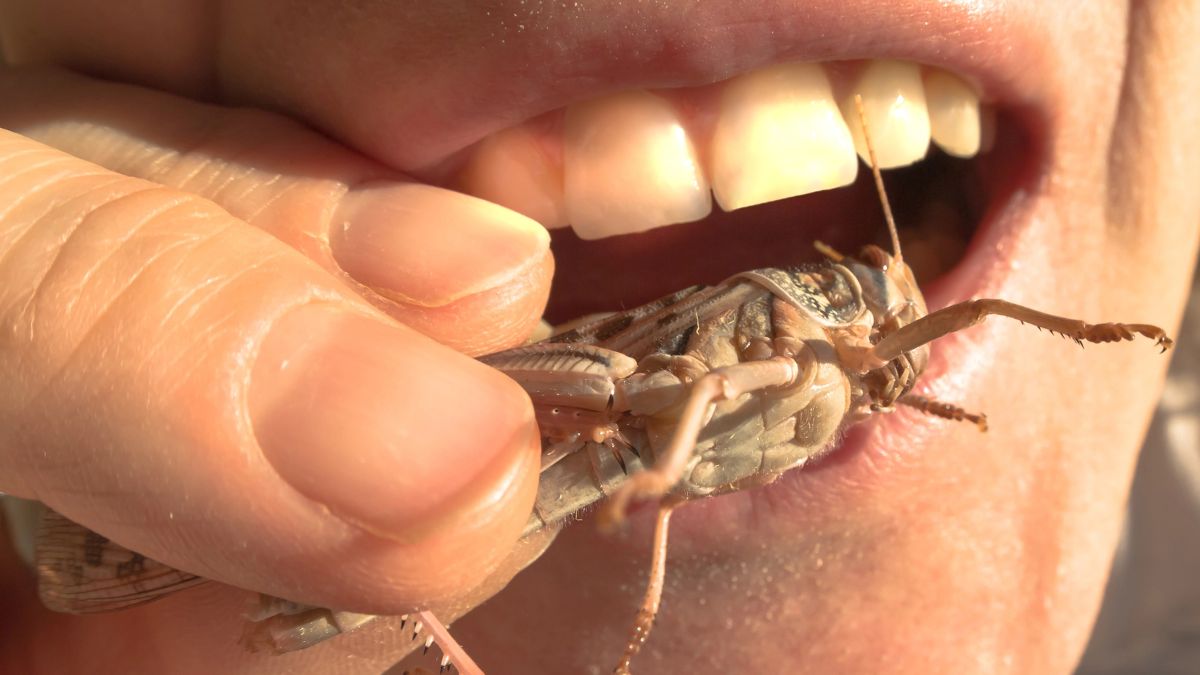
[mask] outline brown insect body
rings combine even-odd
[[[715,287],[696,287],[684,298],[677,294],[633,311],[645,314],[629,324],[626,315],[616,316],[554,336],[532,349],[546,353],[558,353],[552,345],[561,345],[567,354],[582,344],[621,353],[638,361],[636,373],[618,381],[613,402],[605,402],[612,430],[600,444],[617,457],[632,451],[641,465],[652,466],[673,438],[692,383],[709,372],[739,364],[769,359],[782,354],[808,366],[808,376],[792,385],[716,403],[695,446],[689,469],[671,491],[682,498],[697,497],[759,484],[818,455],[829,446],[848,411],[874,404],[861,376],[848,372],[839,363],[835,335],[869,335],[874,328],[860,280],[847,267],[832,262],[783,269],[765,269],[742,273]],[[660,375],[658,406],[632,409],[629,385]],[[504,355],[484,359],[508,371]],[[627,327],[614,333],[611,326],[628,322]],[[631,474],[633,461],[624,461]],[[647,387],[637,389],[644,398]]]
[[[678,497],[691,498],[761,484],[827,450],[844,423],[890,407],[910,391],[928,360],[928,344],[921,344],[871,369],[847,369],[845,361],[858,358],[876,341],[925,315],[925,304],[907,266],[873,246],[864,250],[871,263],[850,258],[783,269],[773,268],[744,272],[715,287],[694,287],[621,314],[579,326],[534,345],[483,358],[521,382],[539,406],[539,424],[560,434],[550,444],[574,441],[574,446],[556,453],[564,456],[587,449],[597,484],[606,488],[620,479],[605,472],[603,454],[610,454],[625,475],[655,464],[676,434],[693,383],[707,374],[741,364],[782,358],[794,360],[797,377],[783,386],[764,385],[759,392],[714,402],[692,451],[687,469],[671,489]],[[568,377],[573,384],[579,382],[572,360],[615,364],[624,357],[630,362],[610,373],[612,388],[589,398],[568,384],[552,394],[544,384],[545,377]],[[566,515],[562,507],[545,509],[543,522],[550,523]],[[573,499],[570,512],[587,505]],[[567,419],[581,421],[572,428]]]

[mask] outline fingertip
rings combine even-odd
[[[421,536],[419,555],[404,555],[405,579],[413,585],[409,592],[421,599],[421,606],[435,606],[460,603],[478,595],[482,584],[503,566],[518,542],[528,520],[536,497],[540,464],[540,438],[535,428],[529,428],[511,443],[512,455],[502,457],[485,469],[469,488],[462,491],[433,517],[423,523],[423,528],[412,532]]]
[[[386,301],[385,309],[404,322],[446,344],[475,353],[491,347],[505,347],[520,341],[538,320],[547,298],[553,266],[547,230],[535,221],[493,203],[445,189],[414,183],[381,182],[353,189],[342,198],[334,213],[330,239],[334,259],[349,276]]]

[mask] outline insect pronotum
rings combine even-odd
[[[542,483],[524,536],[555,525],[606,497],[598,515],[602,527],[618,526],[634,500],[659,500],[649,581],[626,648],[614,671],[625,674],[653,625],[663,586],[669,521],[672,511],[687,500],[761,485],[827,451],[841,428],[901,404],[947,419],[969,421],[986,431],[986,417],[911,392],[927,362],[930,341],[976,324],[989,315],[1007,316],[1082,342],[1111,342],[1146,336],[1165,350],[1173,344],[1160,327],[1144,324],[1088,324],[995,299],[968,300],[930,313],[904,257],[860,100],[859,117],[893,252],[869,244],[853,257],[816,242],[826,262],[743,272],[713,287],[691,287],[642,306],[578,325],[534,344],[483,357],[482,361],[505,372],[529,392],[543,439]],[[204,581],[142,557],[47,510],[38,541],[40,590],[47,607],[68,612],[106,611],[142,603]],[[370,622],[377,617],[311,607],[264,596],[252,614],[248,641],[281,652],[301,649]],[[433,615],[422,611],[402,620],[413,632],[413,647],[436,643],[444,654],[439,669],[482,673]]]

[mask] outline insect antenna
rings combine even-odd
[[[855,94],[855,101],[872,172],[878,195],[880,199],[891,238],[893,249],[893,257],[895,262],[902,262],[901,250],[898,233],[889,200],[887,195],[871,138],[861,95]]]
[[[816,250],[823,255],[829,258],[834,262],[839,263],[843,261],[846,256],[830,246],[819,240],[815,240],[813,244]]]

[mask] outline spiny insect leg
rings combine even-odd
[[[1139,334],[1153,340],[1164,352],[1174,344],[1161,328],[1152,325],[1113,323],[1089,324],[1082,321],[1045,313],[1021,305],[998,299],[979,299],[959,303],[931,313],[888,335],[871,349],[871,360],[877,363],[885,363],[905,352],[943,336],[977,324],[990,315],[1006,316],[1050,331],[1078,341],[1098,343],[1131,340]]]
[[[630,666],[633,659],[647,639],[652,627],[660,605],[665,576],[669,523],[673,510],[683,502],[673,497],[665,497],[660,504],[656,521],[653,549],[649,577],[642,604],[636,616],[624,654],[614,670],[615,675],[630,675]]]
[[[975,423],[982,433],[988,430],[987,416],[981,413],[977,414],[970,413],[955,405],[939,401],[915,394],[909,393],[903,395],[898,399],[899,403],[916,409],[927,414],[955,421],[961,421],[965,420]]]
[[[465,650],[451,635],[446,627],[429,611],[420,611],[418,616],[444,655],[449,657],[448,661],[463,675],[483,675],[483,671],[470,657]]]

